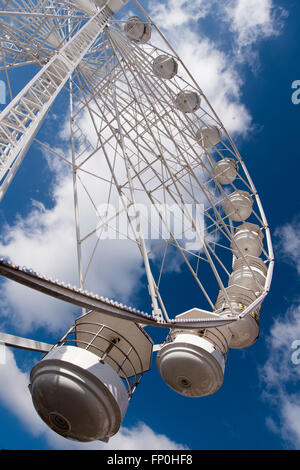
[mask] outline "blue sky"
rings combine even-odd
[[[166,1],[141,2],[165,33],[192,72],[231,132],[257,188],[272,232],[276,261],[271,291],[264,303],[261,314],[261,331],[259,341],[246,351],[231,350],[227,360],[224,384],[214,396],[196,399],[184,398],[165,386],[156,369],[154,356],[152,370],[146,374],[129,407],[120,433],[107,444],[92,444],[93,448],[153,449],[187,447],[192,449],[294,449],[300,446],[300,397],[298,389],[300,366],[291,361],[292,342],[300,338],[300,307],[299,292],[300,270],[300,202],[297,192],[299,174],[298,145],[300,106],[292,103],[292,83],[299,78],[299,2],[270,0]],[[89,446],[72,443],[58,437],[41,422],[34,411],[26,388],[30,369],[40,356],[34,353],[6,350],[6,365],[0,365],[0,423],[0,448],[23,449],[84,448]],[[0,207],[0,242],[16,249],[15,263],[19,262],[17,248],[21,251],[21,232],[28,230],[27,224],[37,224],[32,215],[34,200],[42,202],[47,210],[54,210],[61,195],[55,192],[57,173],[34,143]],[[0,281],[1,296],[0,330],[53,342],[69,327],[70,311],[62,308],[59,302],[38,299],[38,308],[19,290],[20,298],[11,303],[4,302],[4,281]],[[40,139],[59,146],[58,138],[67,97],[63,95],[53,108],[39,134]],[[32,69],[24,73],[19,71],[11,78],[14,90],[18,90],[32,74]],[[136,308],[146,309],[143,299],[144,290],[139,279],[134,298]],[[162,332],[150,331],[156,343],[162,340]],[[190,40],[196,41],[197,60],[194,60]],[[8,226],[14,232],[13,241],[4,237],[8,232]],[[54,221],[65,214],[56,210]],[[178,281],[184,293],[184,278]],[[52,235],[59,237],[59,225]],[[16,228],[15,222],[26,221]],[[33,267],[36,253],[32,251]]]

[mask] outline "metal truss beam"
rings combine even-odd
[[[8,105],[0,115],[0,200],[2,199],[8,187],[16,173],[26,153],[55,99],[87,52],[103,30],[111,13],[110,8],[104,8],[96,13],[49,61]]]

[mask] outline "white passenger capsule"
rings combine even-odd
[[[112,317],[95,311],[91,311],[77,319],[74,326],[64,338],[39,362],[33,368],[30,375],[30,389],[34,406],[41,418],[52,430],[66,438],[83,442],[98,440],[107,440],[119,430],[130,400],[140,379],[142,374],[150,369],[152,356],[153,342],[140,326],[136,324],[117,317]]]
[[[214,180],[223,185],[230,184],[235,180],[238,173],[238,164],[235,159],[228,158],[224,158],[216,163],[213,169]]]
[[[225,365],[225,358],[231,337],[231,333],[226,325],[218,328],[187,330],[177,330],[171,331],[171,337],[172,341],[165,343],[158,353],[156,362],[159,373],[168,386],[178,393],[185,396],[192,397],[197,397],[210,395],[218,391],[223,382]],[[193,309],[175,318],[182,321],[186,319],[201,318],[202,312],[198,309]],[[210,316],[216,317],[216,315],[208,312],[204,314],[206,318]]]
[[[124,28],[125,30],[126,36],[131,40],[138,43],[145,43],[150,39],[151,35],[151,28],[150,24],[144,21],[140,18],[136,16],[132,16],[134,17],[129,18],[126,23]]]
[[[248,289],[258,295],[262,293],[265,283],[267,271],[267,267],[261,258],[247,255],[243,258],[239,258],[235,260],[232,273],[230,276],[228,286],[236,285]]]
[[[166,55],[160,55],[153,60],[152,67],[153,73],[158,77],[162,79],[171,79],[177,74],[178,70],[178,65],[174,58]]]
[[[224,209],[227,216],[233,221],[239,222],[244,221],[250,216],[252,211],[253,201],[252,196],[246,191],[239,190],[230,194],[226,199],[224,203]]]
[[[207,149],[217,145],[221,140],[222,134],[220,129],[216,126],[203,126],[197,131],[196,136],[197,140],[203,148]]]
[[[88,351],[71,346],[63,346],[52,349],[45,358],[35,365],[31,372],[31,390],[34,406],[41,417],[52,430],[65,437],[75,440],[86,442],[98,439],[105,439],[115,434],[118,430],[125,414],[129,403],[127,390],[118,374],[107,364],[99,361],[99,357]]]
[[[234,254],[237,258],[243,255],[249,255],[259,257],[262,252],[263,246],[263,240],[264,236],[258,225],[246,222],[236,228],[235,234],[232,241],[231,246]]]
[[[228,328],[232,334],[229,344],[229,348],[236,349],[241,349],[249,347],[255,343],[259,335],[259,315],[260,307],[253,312],[235,322],[229,323]],[[225,289],[230,304],[228,305],[227,300],[223,291],[220,291],[215,305],[216,310],[223,314],[223,315],[232,313],[238,315],[242,313],[244,309],[253,303],[257,296],[251,291],[245,288],[234,285]]]
[[[195,92],[191,91],[182,91],[176,96],[175,103],[178,109],[185,113],[190,113],[194,112],[199,109],[201,102],[201,100],[199,94]]]

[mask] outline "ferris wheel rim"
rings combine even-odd
[[[270,232],[260,199],[252,180],[244,163],[229,134],[228,134],[221,121],[207,100],[207,102],[211,111],[216,118],[216,122],[220,125],[233,149],[238,160],[244,172],[251,189],[251,192],[254,196],[259,209],[259,213],[261,217],[262,224],[266,234],[267,244],[267,248],[269,253],[268,268],[265,285],[264,286],[263,292],[267,293],[270,287],[274,261]],[[191,79],[193,84],[202,97],[206,97],[187,69],[180,58],[155,24],[147,14],[137,0],[134,0],[135,3],[152,26],[154,26],[167,44],[173,55],[180,63],[188,74]],[[154,283],[149,270],[149,278],[148,280],[153,287],[152,298],[153,302],[157,296],[157,288]],[[215,265],[208,250],[206,252],[206,256],[212,267]],[[219,280],[219,287],[223,290],[225,297],[228,295],[220,277]],[[217,269],[213,268],[216,278],[219,278]],[[70,94],[70,106],[71,108],[72,95],[72,91]],[[147,254],[143,259],[147,264]],[[74,170],[75,164],[75,159],[72,163]],[[70,85],[72,82],[72,74],[70,77]],[[78,245],[81,240],[77,236]],[[249,308],[244,312],[247,316]],[[82,277],[80,280],[80,284],[82,287]],[[166,311],[164,316],[168,319]],[[215,207],[213,202],[210,207]],[[251,271],[251,267],[248,263],[248,267]],[[88,18],[83,16],[83,20]],[[227,231],[227,228],[224,224],[224,227]],[[229,300],[227,296],[227,301],[229,304]],[[248,261],[245,259],[246,265]],[[81,268],[79,268],[79,272],[81,272]],[[211,303],[211,307],[213,307],[213,303]],[[78,260],[81,258],[78,255]]]

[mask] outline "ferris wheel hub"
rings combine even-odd
[[[97,439],[106,440],[118,431],[128,406],[129,400],[127,391],[122,381],[116,372],[106,363],[101,363],[96,355],[88,351],[72,346],[61,346],[53,349],[31,370],[31,390],[33,403],[37,412],[47,425],[53,430],[64,437],[83,442],[93,441]]]

